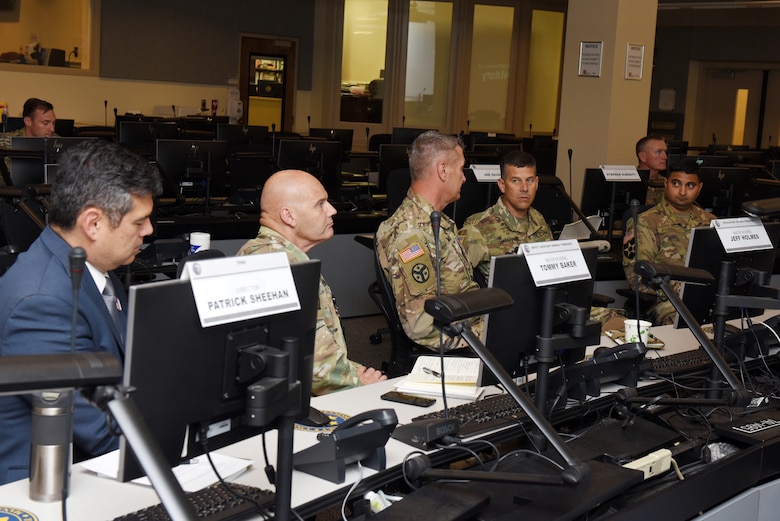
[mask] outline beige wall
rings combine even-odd
[[[83,75],[59,74],[52,72],[30,73],[26,72],[0,71],[0,101],[9,102],[9,116],[20,116],[24,101],[32,96],[42,98],[54,104],[57,117],[64,119],[75,119],[77,125],[104,125],[104,100],[107,100],[108,125],[114,125],[113,108],[117,107],[119,115],[131,111],[152,115],[155,106],[200,107],[200,99],[219,99],[219,115],[226,115],[227,99],[229,86],[210,85],[193,85],[174,83],[106,79]],[[294,130],[303,132],[306,128],[306,115],[310,108],[310,92],[297,91],[296,96],[296,113]]]
[[[83,11],[88,9],[88,0],[25,0],[20,3],[19,22],[0,23],[0,52],[22,52],[23,46],[31,42],[31,33],[39,34],[39,40],[42,47],[63,49],[68,53],[76,46],[83,50],[85,46],[82,36]]]
[[[589,0],[570,2],[567,20],[557,166],[557,176],[571,184],[571,194],[575,201],[580,201],[584,171],[605,164],[636,164],[635,142],[646,134],[655,33],[655,19],[657,11],[657,0]],[[578,76],[580,42],[584,41],[603,41],[601,77]],[[624,79],[627,43],[644,45],[643,77],[640,81]],[[568,149],[572,149],[572,179],[569,180]]]

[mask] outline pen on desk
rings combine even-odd
[[[440,372],[434,370],[427,367],[423,367],[423,372],[427,374],[429,374],[435,377],[439,378],[441,377],[441,373],[438,373]]]

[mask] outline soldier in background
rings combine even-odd
[[[538,178],[536,174],[536,163],[533,156],[520,150],[507,153],[503,156],[500,163],[501,177],[497,183],[502,194],[497,203],[485,211],[468,217],[460,231],[463,247],[470,262],[487,282],[489,276],[491,256],[516,253],[520,244],[553,240],[552,233],[542,214],[532,207],[538,187]],[[593,306],[591,310],[591,318],[602,323],[605,329],[614,329],[622,327],[625,316],[625,310]]]
[[[637,260],[680,266],[684,265],[691,231],[693,227],[708,226],[715,216],[694,205],[703,185],[700,179],[696,162],[691,159],[670,166],[667,177],[663,179],[664,185],[664,197],[660,203],[637,217],[638,225],[635,232],[633,221],[627,226],[623,241],[623,265],[627,280],[631,288],[636,290],[636,276],[634,272],[634,265]],[[649,311],[649,316],[655,325],[673,324],[676,312],[671,304],[660,291],[659,300]],[[653,293],[652,289],[641,284],[639,291]],[[672,287],[679,293],[680,282],[671,282]]]
[[[463,170],[465,163],[463,147],[458,138],[433,131],[427,131],[416,138],[411,147],[409,157],[411,185],[406,197],[392,216],[380,224],[376,236],[377,253],[382,267],[394,293],[398,313],[405,332],[410,339],[433,350],[439,349],[440,333],[433,327],[433,318],[424,311],[424,301],[437,295],[436,273],[434,269],[435,245],[430,216],[434,211],[441,212],[439,262],[442,294],[462,293],[480,287],[473,279],[473,269],[458,239],[456,224],[442,212],[447,205],[459,199],[461,187],[465,181]],[[471,322],[472,331],[478,336],[482,334],[483,317],[472,317]],[[465,341],[461,343],[455,347],[465,347]]]
[[[664,137],[650,135],[642,138],[637,143],[635,149],[638,162],[637,170],[649,170],[649,184],[645,204],[654,205],[662,201],[664,196],[664,192],[663,177],[667,167],[668,157],[668,148]]]
[[[515,252],[521,243],[548,241],[553,239],[551,231],[541,213],[531,207],[538,188],[535,159],[532,155],[517,149],[502,156],[500,164],[501,176],[497,183],[502,195],[494,205],[483,212],[468,217],[459,233],[462,240],[462,246],[471,264],[482,273],[486,280],[489,274],[491,257]]]
[[[310,260],[306,253],[313,247],[333,237],[333,217],[336,213],[335,208],[328,202],[327,193],[319,181],[308,172],[293,170],[275,172],[264,185],[261,197],[260,229],[256,238],[249,241],[241,247],[237,255],[244,255],[284,251],[291,263]],[[365,367],[349,360],[341,324],[331,290],[321,276],[319,292],[319,305],[316,329],[312,393],[318,395],[386,380],[386,376],[376,369]]]

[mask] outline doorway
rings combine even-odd
[[[291,39],[242,36],[241,41],[239,81],[239,91],[244,108],[243,123],[249,125],[267,126],[269,130],[282,131],[290,131],[293,126],[295,84],[295,73],[297,62],[297,42]]]

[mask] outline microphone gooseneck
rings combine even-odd
[[[434,210],[430,215],[431,225],[434,238],[434,248],[435,252],[433,262],[434,273],[436,280],[436,293],[437,297],[441,296],[441,278],[439,262],[440,262],[440,242],[439,235],[441,224],[441,212]],[[444,350],[444,335],[443,331],[439,330],[440,377],[443,405],[445,415],[445,419],[449,419],[449,412],[447,403],[445,383]]]
[[[635,265],[639,260],[639,241],[638,218],[640,202],[636,199],[632,199],[630,202],[630,208],[634,230],[634,243],[635,250],[634,259]],[[640,279],[639,274],[635,272],[635,310],[637,325],[637,331],[641,331],[640,324],[640,298],[639,294],[640,290]]]

